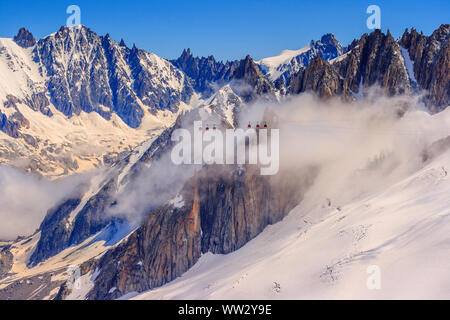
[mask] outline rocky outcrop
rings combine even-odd
[[[33,35],[27,29],[23,28],[21,28],[18,32],[18,33],[14,38],[13,40],[20,46],[24,48],[28,48],[34,46],[36,43],[36,41]]]
[[[69,221],[70,216],[67,214],[73,211],[80,203],[81,199],[75,198],[66,200],[61,204],[54,208],[50,209],[40,226],[41,235],[38,243],[28,262],[28,266],[33,266],[46,259],[58,253],[67,247],[70,239],[70,233],[71,229]]]
[[[345,50],[333,34],[329,33],[322,36],[319,41],[311,41],[308,46],[300,50],[299,49],[299,54],[292,58],[277,65],[274,65],[273,58],[279,59],[279,57],[274,57],[262,59],[258,63],[264,73],[273,81],[276,88],[284,92],[286,86],[290,83],[291,77],[302,69],[308,66],[310,62],[314,60],[317,56],[321,56],[324,61],[328,61],[340,56],[346,52]]]
[[[95,288],[88,294],[88,299],[114,299],[131,292],[139,292],[160,286],[178,277],[197,262],[202,253],[211,252],[224,255],[240,248],[263,231],[266,226],[280,221],[293,208],[300,202],[306,189],[311,183],[315,175],[314,170],[294,179],[285,175],[270,177],[260,175],[257,169],[250,167],[242,168],[218,166],[207,166],[187,182],[181,192],[172,200],[153,211],[146,217],[139,228],[129,236],[125,242],[105,254],[95,267],[99,274],[95,281]]]
[[[373,86],[378,86],[388,95],[407,93],[411,91],[412,80],[416,81],[420,89],[425,90],[424,101],[433,112],[437,112],[448,106],[450,102],[450,46],[449,42],[450,25],[442,25],[430,36],[419,34],[415,29],[407,30],[397,43],[388,31],[385,35],[378,29],[369,35],[365,34],[358,40],[353,41],[344,55],[327,63],[316,59],[305,68],[299,71],[292,79],[290,83],[290,93],[299,93],[310,90],[317,93],[322,97],[340,95],[346,100],[363,96],[366,88]],[[414,74],[414,79],[410,79],[405,63],[406,58],[413,60]],[[401,47],[405,48],[409,56],[404,58],[402,54]]]
[[[429,36],[425,36],[421,31],[420,35],[413,27],[409,32],[407,28],[399,41],[400,45],[408,51],[410,59],[414,62],[414,74],[417,81],[421,88],[427,90],[425,101],[433,111],[439,111],[446,107],[450,104],[450,24],[443,24]]]
[[[17,122],[9,120],[7,116],[0,111],[0,130],[7,134],[8,135],[14,138],[16,138],[20,136],[19,130],[20,126]]]
[[[3,104],[5,108],[10,108],[15,110],[12,114],[11,112],[9,117],[8,117],[0,111],[0,131],[2,131],[13,138],[17,138],[21,136],[20,128],[25,127],[29,127],[29,122],[18,109],[17,104],[24,102],[13,95],[8,95],[5,102]]]
[[[343,87],[361,95],[361,89],[376,85],[382,88],[387,94],[392,95],[399,93],[404,93],[409,91],[409,80],[402,56],[400,48],[388,30],[386,35],[377,29],[369,35],[363,35],[358,44],[355,48],[351,50],[346,58],[333,64],[340,76],[344,79]]]
[[[180,102],[188,102],[193,92],[192,87],[185,77],[183,73],[166,60],[136,48],[130,49],[111,40],[109,35],[101,37],[88,28],[83,26],[71,28],[63,27],[54,34],[39,40],[34,51],[36,62],[40,64],[42,73],[48,76],[49,80],[47,85],[51,100],[55,107],[67,116],[78,115],[81,111],[88,112],[97,112],[106,119],[110,118],[112,113],[116,113],[121,119],[131,127],[135,128],[139,126],[144,114],[141,105],[147,106],[152,113],[158,110],[167,110],[176,111]]]
[[[337,95],[342,95],[345,97],[349,96],[349,91],[344,89],[344,83],[335,69],[328,63],[322,60],[322,57],[319,55],[303,70],[296,75],[292,80],[290,89],[293,94],[309,91],[312,91],[317,93],[320,98],[328,98]]]
[[[131,74],[134,80],[133,88],[141,102],[149,107],[151,111],[162,110],[169,110],[176,113],[178,106],[181,101],[188,103],[194,91],[186,76],[166,60],[162,63],[162,59],[153,54],[150,54],[143,50],[139,50],[134,45],[128,56],[128,61],[132,72]],[[178,83],[179,88],[171,88],[169,81],[174,81]],[[162,76],[162,83],[155,81],[155,76]]]
[[[122,220],[106,213],[107,209],[114,205],[117,198],[119,184],[124,185],[134,180],[142,170],[147,169],[147,164],[151,161],[160,158],[172,145],[171,136],[174,129],[181,126],[177,121],[176,125],[164,131],[150,146],[136,163],[130,163],[133,154],[129,153],[126,157],[114,163],[112,171],[97,185],[81,186],[79,191],[80,195],[64,201],[48,212],[39,229],[40,233],[40,238],[33,253],[30,257],[27,265],[31,267],[57,254],[70,246],[79,244],[95,234],[103,230],[112,224],[122,222]],[[127,165],[132,166],[119,182],[119,176]]]
[[[47,97],[46,96],[45,92],[40,92],[38,93],[32,93],[31,96],[27,97],[26,98],[24,102],[28,106],[35,111],[39,111],[43,114],[49,116],[49,117],[53,115],[53,114],[49,107],[50,103]]]
[[[257,97],[260,97],[265,95],[269,96],[274,94],[276,90],[274,86],[271,82],[262,72],[251,57],[248,55],[245,59],[241,60],[239,64],[232,74],[230,79],[234,81],[233,89],[242,97],[245,102],[249,102]]]
[[[193,83],[193,86],[195,90],[207,96],[213,93],[214,91],[213,83],[222,84],[228,81],[235,68],[238,66],[239,61],[227,61],[224,63],[215,60],[214,56],[204,57],[194,57],[189,48],[184,50],[179,58],[171,61],[176,66],[182,70],[190,78]]]
[[[364,89],[375,85],[380,87],[386,94],[391,95],[408,92],[410,88],[409,84],[409,80],[399,46],[390,33],[384,34],[378,29],[369,35],[364,34],[358,42],[351,45],[352,49],[336,61],[325,62],[318,58],[292,78],[290,92],[294,94],[310,90],[316,92],[321,96],[328,97],[336,95],[340,95],[346,100],[353,98],[352,95],[361,96],[364,94]]]

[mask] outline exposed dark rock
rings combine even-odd
[[[266,78],[266,77],[255,63],[252,58],[248,55],[245,59],[241,60],[237,68],[233,72],[230,79],[235,81],[234,87],[238,92],[243,99],[248,102],[257,97],[258,96],[269,95],[273,95],[275,91],[275,88],[269,79]]]
[[[110,119],[112,113],[116,113],[121,119],[131,127],[135,128],[139,126],[144,114],[139,102],[149,107],[149,111],[166,110],[177,111],[180,102],[188,102],[193,93],[192,87],[181,71],[165,60],[138,49],[134,46],[130,51],[122,40],[120,45],[111,40],[109,35],[100,37],[87,27],[74,28],[63,27],[53,35],[39,40],[34,51],[36,62],[40,64],[43,72],[49,77],[48,86],[51,101],[59,111],[68,116],[77,115],[81,112],[97,112],[106,119]],[[33,109],[39,108],[44,114],[48,114],[47,104],[43,97],[31,97],[31,105]],[[132,71],[130,75],[128,70]]]
[[[27,278],[14,281],[1,289],[0,290],[0,300],[35,300],[52,299],[55,294],[51,292],[62,285],[64,281],[51,279],[55,275],[52,273],[44,273],[38,275]]]
[[[286,87],[289,83],[292,76],[302,69],[309,65],[317,56],[321,56],[324,61],[328,61],[340,56],[346,52],[345,50],[332,33],[326,34],[318,41],[311,41],[309,45],[309,50],[301,53],[288,62],[277,67],[276,71],[281,73],[274,82],[275,87],[284,93],[287,92]],[[263,71],[267,71],[263,63],[261,67]]]
[[[69,244],[74,245],[79,244],[90,236],[98,232],[108,225],[112,221],[112,217],[105,214],[105,209],[109,208],[114,201],[117,189],[117,181],[115,177],[103,186],[103,188],[95,195],[97,196],[91,198],[76,217],[73,225],[73,229],[71,233]]]
[[[8,135],[14,138],[18,138],[20,135],[19,131],[20,127],[19,123],[9,120],[5,114],[3,114],[0,110],[0,130],[7,134]]]
[[[28,48],[34,46],[36,43],[36,41],[32,34],[27,29],[23,28],[21,28],[18,32],[18,33],[14,38],[13,40],[20,46],[24,48]]]
[[[40,226],[41,234],[39,241],[35,249],[28,262],[28,266],[33,266],[58,253],[67,247],[70,240],[70,235],[72,230],[72,226],[69,222],[69,216],[67,213],[72,211],[80,204],[81,200],[79,199],[69,199],[54,208],[50,209]]]
[[[41,93],[33,93],[30,98],[28,96],[25,102],[29,107],[35,111],[39,111],[45,115],[49,116],[53,115],[49,107],[50,103],[47,98],[44,92],[39,92]]]
[[[340,95],[346,100],[351,99],[353,94],[363,95],[362,89],[376,85],[383,89],[385,93],[391,95],[408,92],[410,88],[409,83],[409,79],[402,59],[400,47],[389,32],[385,35],[380,30],[376,30],[369,35],[364,34],[358,42],[351,45],[352,49],[348,52],[344,58],[331,64],[318,58],[292,78],[290,92],[293,93],[298,93],[310,90],[316,92],[323,97],[328,97],[336,95]]]
[[[6,100],[4,103],[4,108],[12,108],[16,110],[9,118],[4,114],[0,110],[0,130],[13,138],[17,138],[21,136],[20,128],[25,127],[29,127],[29,122],[18,109],[17,104],[24,102],[13,95],[7,95]]]
[[[164,69],[160,70],[161,73],[167,73],[167,75],[162,79],[164,83],[155,85],[154,76],[151,69],[160,69],[154,55],[150,55],[146,52],[138,49],[134,46],[128,57],[129,64],[131,68],[134,81],[133,88],[137,95],[144,104],[150,107],[152,111],[163,110],[169,110],[173,112],[177,112],[180,101],[188,103],[194,91],[190,84],[183,74],[171,64],[168,62]],[[177,78],[177,80],[182,82],[183,89],[178,93],[174,92],[167,82],[169,76]]]
[[[441,139],[434,142],[429,146],[423,150],[422,154],[422,158],[423,162],[427,162],[443,154],[450,149],[450,136],[446,136],[448,137]]]
[[[291,93],[298,93],[308,91],[312,91],[317,93],[320,98],[327,98],[338,95],[348,96],[348,92],[344,91],[343,82],[339,77],[339,75],[328,62],[323,61],[320,55],[319,55],[303,70],[296,75],[292,80],[290,88]]]

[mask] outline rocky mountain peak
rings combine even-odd
[[[239,65],[233,74],[233,78],[237,79],[250,78],[263,76],[262,72],[260,70],[254,61],[250,56],[251,55],[247,55],[244,59],[240,61]]]
[[[264,75],[258,66],[252,58],[248,54],[245,59],[241,60],[231,76],[231,79],[236,80],[239,85],[236,86],[236,90],[238,91],[245,101],[249,101],[255,98],[256,96],[261,95],[271,94],[275,92],[275,88],[271,81]],[[249,90],[248,86],[250,86],[251,90]]]
[[[34,46],[36,43],[36,41],[34,37],[31,32],[24,28],[22,28],[17,32],[19,33],[15,36],[13,40],[20,46],[24,48],[28,48]]]
[[[298,74],[294,76],[291,85],[291,93],[298,93],[308,91],[316,92],[320,98],[328,98],[343,92],[342,84],[338,73],[330,64],[322,59],[321,55],[317,55],[308,65],[305,69],[301,70]]]
[[[324,65],[324,62],[321,55],[320,54],[318,55],[312,60],[310,64],[312,68],[321,67]]]
[[[421,31],[420,35],[413,27],[409,33],[407,28],[398,43],[408,51],[409,58],[414,62],[413,71],[416,79],[421,88],[425,89],[429,92],[425,97],[425,102],[432,111],[439,111],[446,107],[450,104],[450,32],[450,24],[443,24],[429,36],[425,36]]]

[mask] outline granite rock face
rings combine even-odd
[[[2,131],[8,135],[14,138],[22,137],[26,138],[26,135],[23,135],[20,131],[21,128],[28,128],[30,124],[29,122],[20,111],[16,104],[21,103],[29,103],[33,106],[34,101],[40,101],[41,105],[40,104],[41,110],[47,110],[51,112],[50,110],[46,108],[45,101],[40,99],[39,95],[32,95],[35,100],[29,101],[31,100],[24,101],[12,95],[8,95],[5,100],[3,104],[6,109],[11,109],[15,111],[11,112],[9,117],[0,111],[0,131]]]
[[[414,62],[414,73],[416,80],[422,89],[426,89],[428,91],[425,98],[425,102],[436,112],[446,108],[450,103],[450,24],[443,24],[429,36],[425,36],[421,31],[420,35],[413,27],[410,31],[406,30],[399,41],[400,45],[408,51],[410,59]]]
[[[179,58],[171,61],[176,66],[182,70],[189,77],[193,84],[194,89],[206,96],[208,96],[214,92],[214,83],[220,85],[226,83],[229,79],[234,70],[238,65],[239,61],[227,61],[224,63],[215,60],[214,56],[204,57],[194,57],[189,48],[184,50]]]
[[[52,102],[58,110],[68,116],[77,115],[82,111],[87,112],[96,112],[108,120],[112,113],[117,113],[130,127],[137,128],[140,124],[144,113],[141,103],[149,108],[149,111],[166,110],[176,111],[180,102],[188,102],[194,91],[181,71],[174,67],[170,62],[135,47],[130,49],[111,40],[109,35],[99,36],[87,27],[76,27],[72,28],[62,27],[58,32],[38,41],[34,50],[36,62],[40,64],[42,73],[49,77],[48,88]]]
[[[298,93],[310,91],[316,92],[320,98],[328,98],[337,95],[348,96],[349,92],[344,89],[343,82],[340,78],[336,70],[328,63],[322,60],[321,56],[319,55],[303,70],[301,71],[292,79],[290,87],[291,93]]]
[[[10,246],[6,246],[4,247],[0,247],[0,279],[7,275],[11,268],[13,264],[13,256],[11,252],[10,251]]]
[[[27,29],[23,28],[21,28],[18,32],[18,33],[13,39],[18,45],[24,48],[28,48],[34,46],[36,42],[36,41],[33,35]]]
[[[81,195],[78,197],[66,200],[49,211],[46,216],[39,229],[41,233],[39,240],[35,249],[28,261],[28,266],[32,267],[71,246],[80,244],[86,239],[107,227],[115,219],[111,216],[105,214],[105,210],[113,204],[117,188],[117,177],[113,177],[104,184],[97,193],[84,201]]]
[[[95,286],[88,296],[89,299],[115,299],[131,292],[140,292],[160,286],[180,276],[198,261],[202,253],[210,252],[220,254],[230,253],[240,248],[263,231],[265,227],[281,220],[301,201],[304,193],[315,177],[314,170],[305,172],[300,178],[290,179],[285,175],[270,177],[259,175],[259,171],[251,167],[239,168],[232,166],[207,166],[186,183],[181,192],[172,200],[148,214],[138,229],[130,235],[124,243],[106,253],[94,267],[99,273],[95,280]]]
[[[248,55],[246,58],[240,61],[238,66],[233,72],[230,78],[233,82],[233,88],[242,98],[246,103],[258,97],[265,96],[273,96],[276,90],[272,83],[263,73],[251,57]]]
[[[329,33],[322,36],[320,40],[316,41],[311,41],[308,46],[300,50],[299,49],[299,54],[278,65],[273,65],[273,61],[270,60],[275,57],[263,59],[258,63],[263,72],[271,79],[279,90],[284,91],[289,83],[292,76],[304,68],[318,56],[320,56],[323,60],[328,61],[340,56],[346,52],[345,48],[338,41],[333,34]]]

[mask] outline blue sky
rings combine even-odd
[[[194,55],[205,56],[212,54],[221,60],[242,58],[248,54],[257,59],[278,54],[282,49],[299,49],[312,39],[320,39],[321,35],[332,32],[344,46],[368,31],[366,21],[369,16],[366,12],[366,8],[373,3],[381,7],[381,26],[383,31],[389,28],[394,37],[400,36],[406,27],[414,27],[428,35],[442,23],[450,23],[450,0],[381,1],[377,0],[365,1],[354,0],[328,1],[278,0],[230,0],[226,1],[216,0],[157,0],[28,0],[0,0],[0,37],[12,37],[20,27],[25,26],[38,38],[57,31],[61,25],[65,25],[67,17],[66,8],[73,3],[81,8],[81,22],[100,34],[109,33],[113,39],[119,41],[122,37],[130,47],[134,42],[138,47],[148,50],[168,59],[178,57],[184,48],[190,47]]]

